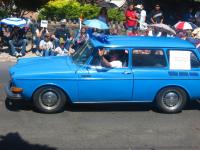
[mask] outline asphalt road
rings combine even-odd
[[[5,95],[2,86],[5,85],[9,78],[7,71],[8,67],[12,65],[11,63],[0,63],[0,150],[9,150],[13,149],[28,150],[83,150],[153,150],[200,150],[200,107],[197,103],[191,104],[181,113],[172,115],[162,114],[158,112],[150,106],[146,105],[95,105],[69,106],[63,113],[47,115],[48,114],[41,114],[33,111],[31,105],[24,103],[19,103],[12,105],[5,100]]]

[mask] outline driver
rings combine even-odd
[[[112,51],[112,53],[110,53],[109,57],[110,55],[110,58],[108,62],[107,58],[104,57],[106,53],[106,50],[103,48],[99,48],[98,51],[98,60],[92,63],[94,64],[92,65],[105,67],[118,68],[122,68],[122,62],[120,60],[120,55],[116,52],[118,51]]]

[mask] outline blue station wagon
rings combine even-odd
[[[6,89],[8,99],[33,101],[34,106],[41,112],[48,113],[53,113],[60,112],[66,106],[66,102],[77,103],[88,103],[92,104],[97,103],[144,103],[148,102],[155,103],[162,112],[167,113],[176,113],[182,111],[187,102],[200,98],[199,85],[200,87],[200,56],[199,52],[194,45],[186,41],[177,38],[155,37],[139,37],[117,36],[109,36],[103,39],[93,38],[80,47],[72,56],[44,57],[26,58],[20,59],[9,71],[11,79]]]

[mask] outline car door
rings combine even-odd
[[[79,90],[78,92],[79,98],[79,102],[89,102],[93,103],[104,102],[116,102],[127,101],[131,101],[132,97],[133,81],[133,74],[131,68],[127,65],[120,68],[115,68],[99,67],[95,67],[90,64],[89,66],[85,67],[78,71],[79,77],[78,86]]]
[[[166,58],[163,50],[161,49],[151,49],[145,48],[147,49],[143,49],[137,50],[138,49],[133,49],[132,66],[133,64],[134,79],[133,100],[133,101],[138,102],[151,102],[155,99],[156,94],[163,86],[167,85],[168,77],[168,72]]]

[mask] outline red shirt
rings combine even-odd
[[[137,25],[137,21],[136,20],[137,20],[137,16],[136,11],[132,10],[130,10],[128,9],[125,14],[126,18],[126,25],[132,27],[138,26]],[[132,19],[136,19],[135,20],[130,20],[129,17],[131,17]]]

